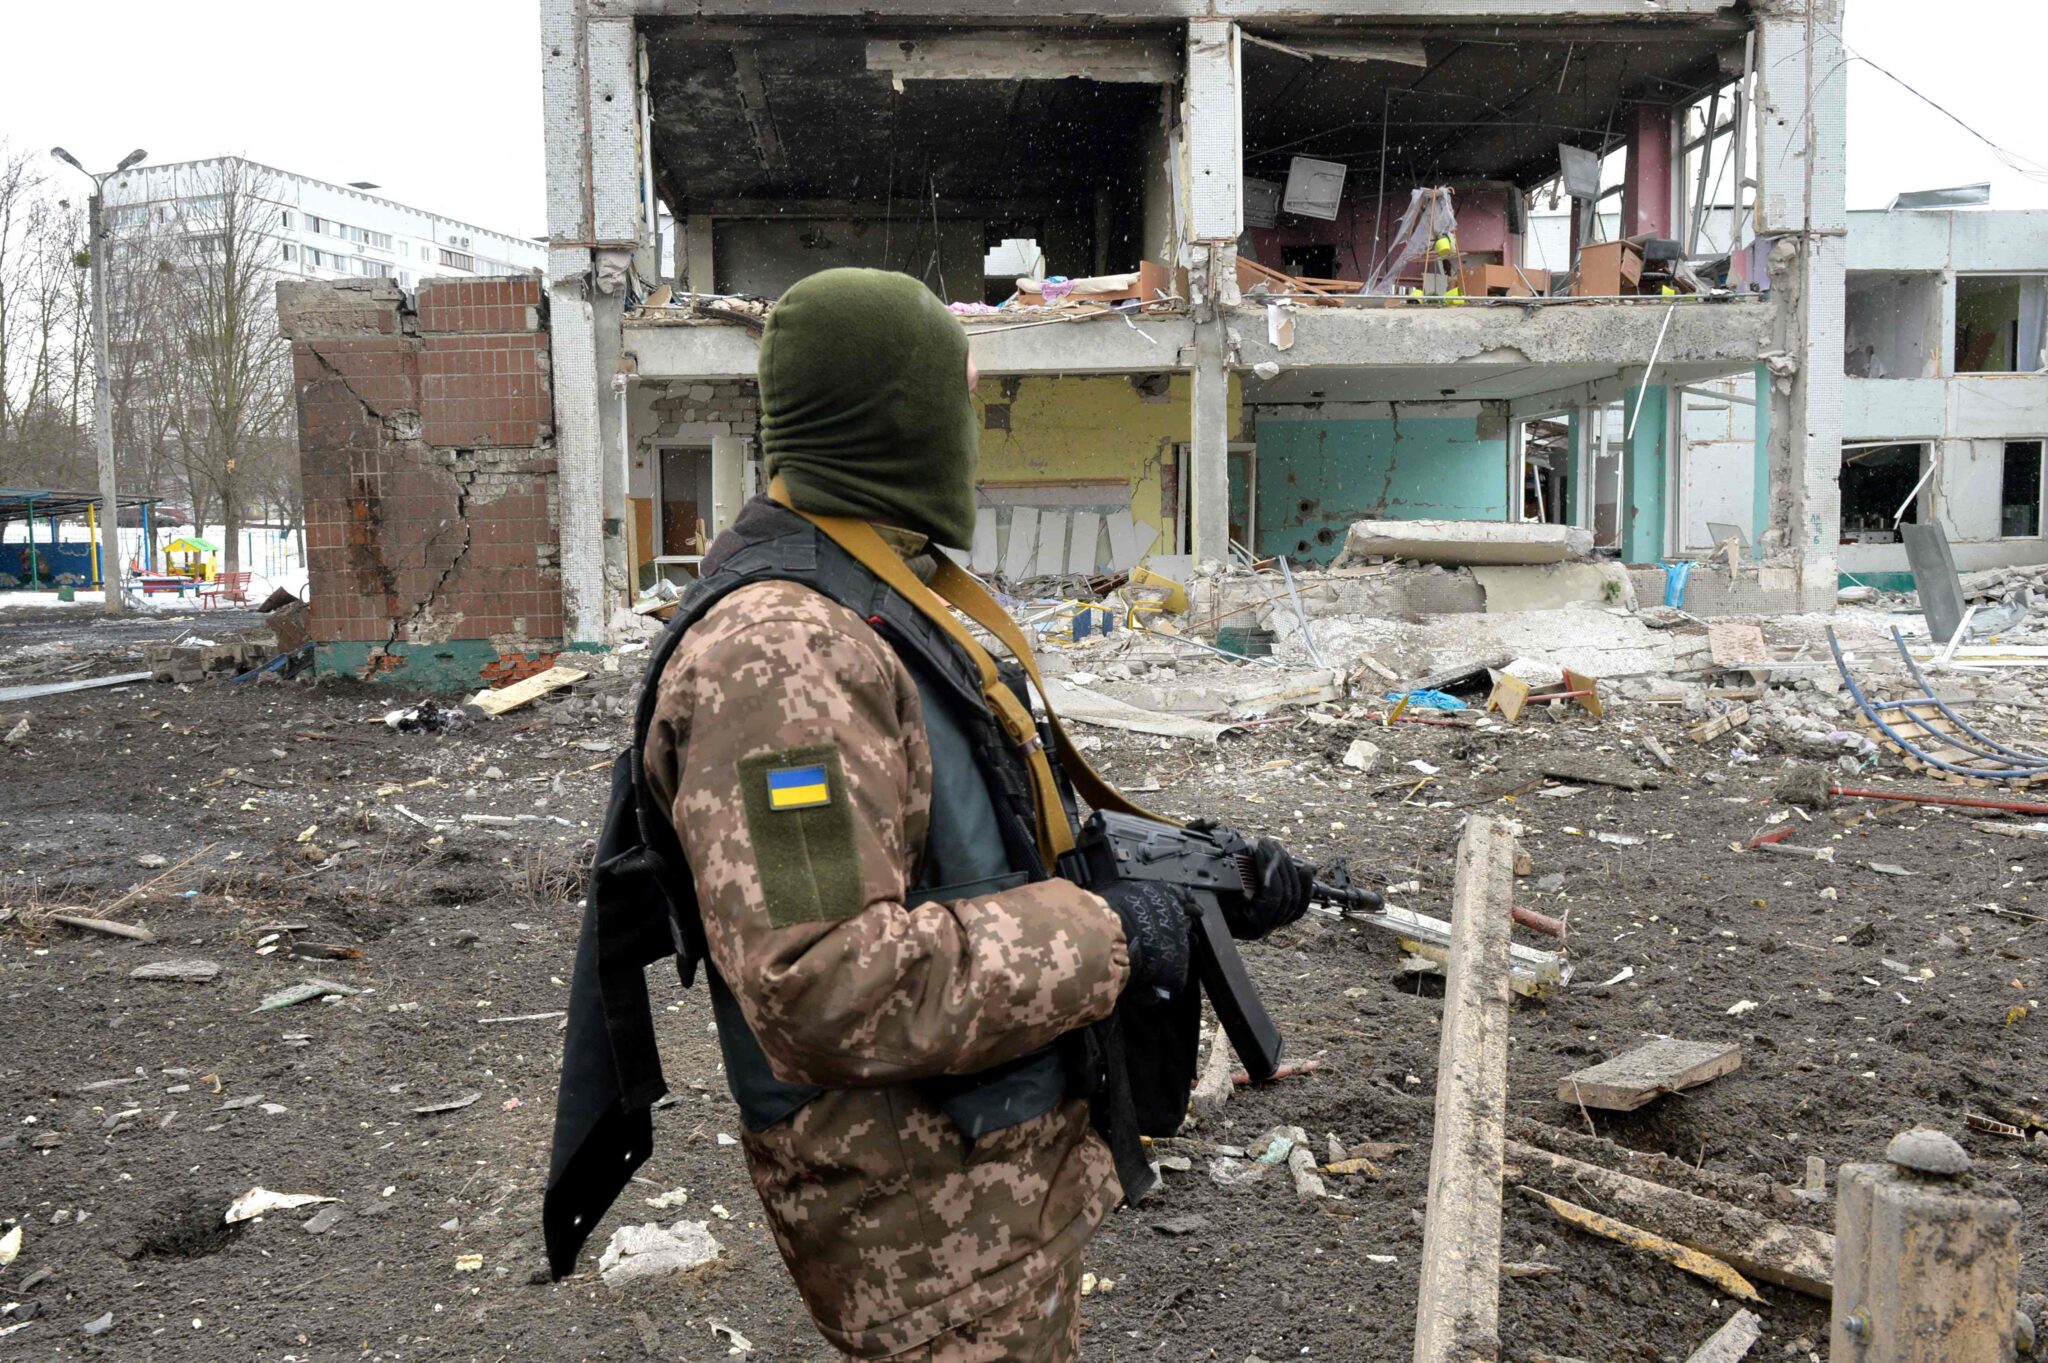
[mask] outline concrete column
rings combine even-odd
[[[1189,483],[1191,506],[1192,543],[1188,546],[1197,563],[1209,558],[1227,562],[1229,549],[1228,512],[1229,375],[1225,365],[1225,335],[1221,320],[1207,317],[1196,325],[1195,365],[1192,381],[1192,430]]]
[[[1773,0],[1763,6],[1758,28],[1758,175],[1757,236],[1769,242],[1768,275],[1777,311],[1772,349],[1764,355],[1773,379],[1757,398],[1770,401],[1771,512],[1772,545],[1798,572],[1801,610],[1831,610],[1837,588],[1844,331],[1846,62],[1838,35],[1842,0]]]
[[[1646,233],[1660,237],[1672,237],[1673,116],[1669,106],[1637,105],[1631,108],[1627,117],[1627,150],[1621,210],[1621,235],[1625,237]]]
[[[1623,410],[1635,414],[1635,425],[1624,455],[1621,555],[1626,563],[1654,563],[1664,555],[1667,502],[1670,411],[1669,388],[1657,386],[1645,390],[1630,388],[1625,393]]]
[[[634,25],[630,17],[590,17],[578,0],[542,0],[543,94],[550,246],[548,280],[555,331],[554,359],[561,563],[566,635],[572,643],[604,643],[611,606],[624,603],[628,572],[623,527],[627,473],[624,422],[613,380],[619,369],[622,308],[627,262],[650,237],[651,223],[642,203],[643,178],[635,116],[638,100]]]
[[[1181,254],[1190,271],[1195,321],[1189,485],[1191,532],[1190,550],[1196,561],[1228,559],[1229,469],[1228,335],[1224,305],[1236,302],[1236,243],[1243,230],[1241,38],[1229,20],[1199,19],[1189,21],[1184,129],[1186,205]]]

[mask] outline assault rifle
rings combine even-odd
[[[1255,894],[1251,840],[1234,830],[1214,825],[1183,827],[1131,814],[1096,811],[1083,823],[1074,850],[1061,858],[1060,874],[1090,888],[1119,880],[1149,880],[1181,887],[1191,902],[1191,937],[1195,970],[1232,1046],[1253,1082],[1270,1079],[1279,1066],[1283,1041],[1247,975],[1231,935],[1224,907],[1225,899]],[[1377,913],[1384,906],[1380,895],[1351,883],[1341,870],[1317,880],[1315,866],[1296,858],[1297,868],[1314,883],[1314,900]]]

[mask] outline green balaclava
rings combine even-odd
[[[965,378],[969,344],[963,327],[934,294],[909,275],[874,269],[837,268],[810,275],[787,291],[770,311],[761,343],[758,370],[763,451],[767,476],[783,478],[792,505],[809,513],[851,516],[919,531],[945,547],[968,548],[975,524],[976,425]]]

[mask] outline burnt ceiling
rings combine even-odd
[[[657,173],[663,196],[678,213],[725,211],[738,204],[839,202],[889,211],[939,198],[948,217],[1009,205],[1044,214],[1083,213],[1100,185],[1132,191],[1160,111],[1162,86],[1085,80],[906,80],[898,90],[888,72],[868,69],[869,24],[839,21],[717,26],[687,19],[645,19]],[[1462,26],[1246,30],[1243,60],[1247,174],[1283,180],[1292,154],[1343,161],[1358,179],[1384,174],[1388,186],[1489,179],[1533,186],[1555,175],[1559,142],[1595,149],[1622,136],[1631,105],[1690,102],[1739,69],[1741,25],[1720,19],[1552,27]],[[1126,34],[1179,42],[1177,27],[1075,30],[1077,39]],[[1360,48],[1383,54],[1357,61]]]
[[[1594,149],[1622,135],[1631,104],[1690,102],[1720,82],[1723,59],[1740,57],[1740,38],[1711,29],[1665,25],[1592,37],[1494,28],[1452,35],[1389,34],[1405,60],[1350,61],[1250,44],[1245,49],[1244,117],[1248,175],[1283,180],[1293,154],[1345,162],[1356,176],[1377,176],[1384,150],[1388,186],[1489,179],[1534,186],[1556,174],[1559,142]]]
[[[679,214],[761,201],[841,201],[916,214],[937,195],[950,215],[962,205],[1034,203],[1056,212],[1092,204],[1097,186],[1132,183],[1146,129],[1158,126],[1160,86],[1079,80],[907,80],[899,91],[888,72],[867,69],[867,32],[857,28],[710,30],[685,21],[646,20],[655,155],[664,197]]]

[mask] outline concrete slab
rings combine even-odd
[[[1375,557],[1464,566],[1546,564],[1585,557],[1591,550],[1591,531],[1582,528],[1542,524],[1426,519],[1422,520],[1368,520],[1353,523],[1335,565],[1340,567]]]
[[[1633,609],[1636,604],[1635,590],[1627,569],[1617,562],[1563,562],[1551,564],[1473,567],[1470,575],[1485,592],[1485,611],[1490,614],[1536,609],[1556,609],[1579,603]]]

